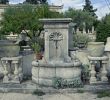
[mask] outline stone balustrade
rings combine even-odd
[[[17,56],[19,57],[5,57],[1,58],[2,63],[4,71],[3,74],[4,74],[3,83],[11,83],[9,82],[16,83],[20,83],[21,82],[23,77],[22,68],[22,56]]]
[[[107,71],[106,66],[108,61],[108,57],[106,56],[98,57],[94,57],[88,56],[89,62],[90,60],[90,66],[91,64],[90,68],[91,72],[90,70],[90,84],[97,83],[107,83],[108,81],[107,75]],[[96,63],[99,61],[101,63],[99,73],[100,80],[98,82],[96,75],[97,77],[96,73],[97,75],[96,69],[95,71],[96,67]]]

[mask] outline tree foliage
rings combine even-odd
[[[89,14],[95,17],[97,17],[95,13],[97,10],[96,8],[95,10],[91,4],[91,1],[89,0],[85,0],[85,4],[83,10],[84,11],[89,12]]]
[[[110,37],[110,14],[109,14],[104,17],[102,19],[97,28],[96,41],[99,41],[106,42],[107,37]]]
[[[62,15],[56,12],[53,12],[49,10],[48,5],[39,5],[41,6],[36,5],[32,5],[28,4],[29,5],[25,4],[27,5],[20,5],[12,7],[6,8],[4,13],[3,14],[2,18],[3,16],[3,18],[1,22],[2,27],[1,28],[2,34],[3,32],[6,33],[12,32],[16,33],[20,33],[22,30],[26,29],[24,30],[29,30],[32,32],[28,34],[30,37],[35,36],[35,34],[38,30],[40,31],[42,30],[42,26],[39,21],[39,18],[48,18],[59,17]]]
[[[5,4],[10,1],[8,0],[0,0],[0,4]]]
[[[26,0],[25,3],[34,4],[44,4],[48,1],[46,0]]]
[[[77,28],[78,27],[82,29],[84,27],[86,27],[86,26],[84,26],[84,22],[87,26],[88,29],[89,28],[93,25],[93,24],[95,20],[96,19],[87,12],[82,11],[84,10],[78,10],[71,8],[68,9],[70,10],[67,10],[64,14],[65,17],[69,17],[72,18],[73,22],[77,24]]]

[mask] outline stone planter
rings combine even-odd
[[[101,57],[103,55],[104,51],[104,42],[89,42],[88,45],[88,47],[87,47],[89,55],[93,57]]]
[[[5,40],[1,40],[0,43],[0,57],[15,57],[19,55],[19,53],[20,47],[16,44],[11,41]]]
[[[85,47],[85,43],[84,42],[80,42],[76,45],[79,46],[77,47],[81,49]]]
[[[42,60],[42,56],[43,58],[42,53],[36,53],[35,55],[37,60]]]

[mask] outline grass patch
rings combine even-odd
[[[41,96],[45,95],[45,92],[41,91],[43,90],[36,89],[32,94],[34,95]]]
[[[110,97],[110,90],[108,91],[107,89],[106,91],[102,91],[98,92],[97,97],[100,98],[106,97]]]

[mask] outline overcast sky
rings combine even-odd
[[[52,4],[58,5],[62,5],[63,3],[64,7],[63,10],[66,10],[70,7],[78,9],[82,9],[84,4],[84,1],[86,0],[48,0],[49,5],[50,4],[54,3]],[[98,9],[96,13],[98,15],[99,19],[104,16],[108,13],[110,12],[110,0],[91,0],[92,5],[93,3],[94,8],[97,8]],[[9,3],[15,4],[17,3],[21,3],[26,0],[9,0],[11,2]]]

